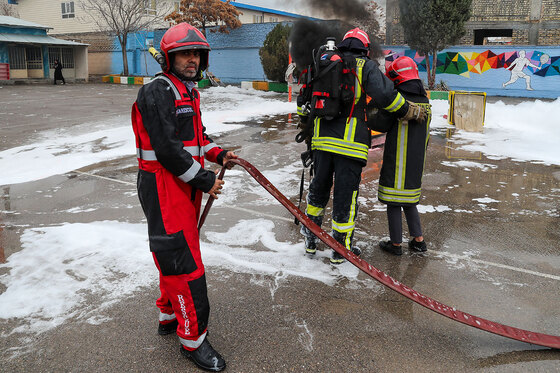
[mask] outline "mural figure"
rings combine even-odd
[[[523,50],[518,52],[518,57],[514,60],[510,66],[505,69],[512,71],[511,72],[511,77],[509,81],[502,84],[503,88],[515,82],[520,78],[525,79],[526,83],[526,90],[533,90],[530,85],[531,77],[523,72],[523,69],[529,66],[538,69],[542,68],[531,63],[529,59],[525,57],[527,53]]]

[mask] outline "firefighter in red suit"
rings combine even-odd
[[[161,297],[155,302],[160,311],[158,332],[163,335],[176,332],[180,340],[182,353],[204,369],[212,371],[222,371],[226,364],[222,357],[208,342],[207,333],[209,306],[204,266],[201,259],[197,226],[203,191],[216,199],[224,182],[218,179],[215,173],[204,169],[204,159],[221,164],[237,157],[234,152],[224,150],[215,144],[206,134],[201,119],[199,92],[195,88],[196,82],[202,78],[202,72],[207,68],[210,46],[202,33],[186,22],[170,27],[161,40],[161,50],[165,60],[162,74],[141,88],[132,109],[132,123],[136,139],[137,155],[139,166],[137,185],[140,202],[147,219],[150,249],[159,272]]]

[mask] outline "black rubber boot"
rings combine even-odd
[[[402,255],[402,247],[399,245],[393,245],[391,241],[387,241],[380,241],[379,246],[382,250],[392,254],[398,256]]]
[[[342,255],[337,252],[333,250],[332,255],[330,261],[333,264],[339,264],[343,263],[345,259]],[[361,249],[357,247],[352,247],[352,251],[356,256],[360,256],[362,253]]]
[[[317,248],[318,238],[306,227],[302,224],[300,232],[304,237],[305,241],[305,247],[306,253],[312,255],[316,253]],[[314,223],[321,227],[323,216],[315,216],[307,215]]]
[[[158,330],[158,334],[161,335],[167,335],[173,333],[175,333],[177,329],[178,323],[177,319],[176,319],[171,322],[166,324],[159,323]]]
[[[201,345],[197,349],[193,351],[188,351],[181,345],[181,353],[185,356],[190,359],[199,367],[205,370],[215,372],[223,371],[226,367],[226,362],[218,352],[212,347],[207,338],[205,338]]]
[[[427,251],[427,248],[426,244],[424,240],[419,242],[418,242],[412,238],[411,239],[409,242],[409,249],[420,252],[424,252]]]
[[[305,236],[305,250],[307,254],[314,255],[316,252],[317,248],[316,237],[311,237]]]

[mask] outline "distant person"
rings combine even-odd
[[[62,74],[62,65],[57,58],[56,60],[55,58],[54,65],[54,85],[58,84],[57,83],[57,80],[61,80],[63,85],[65,84],[65,80]]]
[[[325,209],[333,188],[332,237],[348,250],[357,255],[361,255],[361,249],[352,245],[353,236],[358,213],[358,197],[362,168],[366,165],[371,144],[371,133],[366,123],[366,96],[372,97],[373,105],[382,111],[394,113],[398,118],[410,119],[427,115],[425,110],[406,100],[394,87],[392,83],[378,68],[378,64],[369,58],[370,44],[369,36],[362,29],[356,28],[347,32],[337,47],[343,58],[354,66],[355,80],[352,76],[353,87],[349,87],[352,97],[346,101],[340,115],[331,118],[325,117],[314,117],[313,112],[324,105],[318,101],[308,114],[298,108],[302,121],[312,128],[311,145],[314,175],[308,189],[306,214],[316,225],[321,226]],[[300,230],[304,237],[306,254],[315,254],[318,238],[304,225]],[[330,262],[336,265],[344,262],[344,256],[333,250]],[[308,106],[305,102],[306,91],[303,90],[298,98],[298,105]]]
[[[204,168],[204,159],[221,165],[238,156],[231,151],[223,150],[207,136],[201,118],[199,93],[195,87],[208,65],[210,47],[205,37],[199,30],[187,23],[180,23],[167,30],[161,39],[161,49],[164,59],[163,73],[141,88],[132,109],[132,123],[135,134],[139,167],[137,185],[139,199],[147,220],[150,249],[158,271],[161,296],[155,303],[159,309],[159,322],[158,333],[162,335],[176,333],[181,345],[180,351],[200,367],[212,371],[220,371],[226,368],[226,362],[208,341],[209,304],[204,266],[202,261],[197,228],[203,192],[216,199],[225,182],[217,178],[215,173]]]
[[[523,78],[526,82],[526,90],[534,90],[530,85],[531,77],[523,72],[523,69],[529,66],[535,68],[540,69],[540,66],[537,66],[531,63],[529,59],[525,57],[527,53],[523,50],[518,52],[518,57],[514,60],[510,66],[505,69],[512,71],[511,72],[511,77],[509,81],[502,84],[503,88],[504,88],[508,85],[512,84],[518,80],[519,78]]]
[[[428,115],[423,118],[404,121],[386,112],[380,111],[371,119],[371,126],[378,126],[389,128],[386,135],[383,158],[383,162],[379,180],[378,195],[379,200],[387,205],[387,212],[390,240],[379,242],[379,248],[394,255],[402,255],[402,210],[405,215],[411,237],[408,243],[410,249],[416,251],[423,252],[427,250],[422,231],[417,205],[420,199],[421,189],[421,182],[429,136],[429,127],[431,119],[431,106],[422,82],[419,77],[416,63],[410,57],[398,57],[387,69],[386,75],[393,81],[398,92],[409,102],[413,102],[426,109]]]

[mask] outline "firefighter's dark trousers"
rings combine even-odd
[[[322,221],[325,207],[329,201],[331,190],[333,188],[332,234],[335,239],[350,250],[358,211],[358,196],[363,162],[329,152],[319,151],[313,151],[313,158],[314,176],[310,184],[307,199],[306,215],[319,225]],[[307,236],[313,235],[305,226],[301,232]]]

